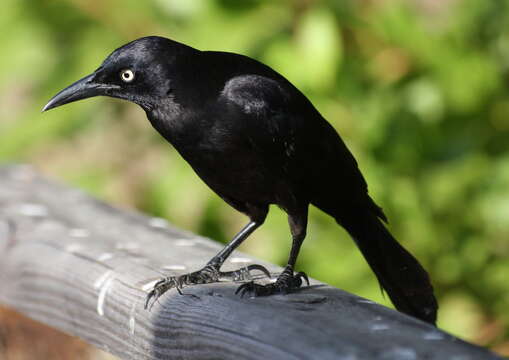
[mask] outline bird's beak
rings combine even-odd
[[[109,91],[114,89],[121,88],[117,85],[111,85],[99,83],[94,80],[96,76],[97,72],[96,72],[79,80],[64,89],[51,98],[41,111],[43,112],[68,103],[100,95],[108,95]]]

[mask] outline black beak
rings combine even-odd
[[[42,112],[49,110],[68,103],[100,95],[108,95],[111,90],[120,88],[121,86],[98,83],[94,81],[97,72],[96,72],[77,81],[61,91],[52,98],[49,101],[42,110]]]

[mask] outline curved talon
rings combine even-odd
[[[235,292],[235,296],[236,295],[240,292],[241,292],[240,296],[243,297],[244,293],[244,291],[243,291],[246,286],[248,286],[248,284],[252,283],[252,281],[248,283],[245,283],[239,286]]]
[[[234,271],[223,272],[219,272],[219,278],[226,278],[230,279],[234,281],[239,281],[250,280],[252,279],[250,271],[254,270],[258,270],[268,277],[270,280],[271,276],[270,272],[263,266],[256,264],[252,264],[239,269]]]
[[[246,267],[248,271],[248,272],[252,270],[258,270],[260,271],[270,279],[271,277],[271,275],[269,271],[264,266],[257,264],[251,264]]]
[[[144,309],[147,310],[149,308],[149,310],[152,308],[153,304],[149,307],[149,303],[152,298],[155,297],[156,297],[157,300],[157,288],[164,279],[160,279],[162,280],[157,281],[151,291],[147,294],[144,306]]]
[[[243,297],[244,293],[242,290],[243,290],[243,288],[249,283],[245,283],[241,285],[240,285],[235,292],[235,296],[236,295],[240,292],[242,291],[242,293],[240,295],[241,299]]]
[[[299,279],[300,283],[301,284],[302,284],[302,280],[300,279],[304,279],[306,282],[307,286],[310,286],[309,279],[306,273],[302,272],[300,272],[294,275],[295,280],[296,279]]]
[[[182,294],[181,289],[182,286],[180,277],[178,278],[172,277],[168,277],[158,280],[154,285],[151,291],[147,295],[145,302],[144,309],[151,309],[160,296],[170,289],[175,287],[180,294]],[[149,304],[153,298],[154,299],[150,307]]]
[[[146,298],[145,304],[144,305],[144,309],[147,310],[147,309],[150,311],[155,303],[159,297],[160,296],[159,293],[158,289],[155,289],[155,288],[149,292]],[[154,300],[150,306],[149,305],[150,301],[153,297],[154,299]]]
[[[235,292],[235,294],[238,294],[240,291],[240,296],[242,299],[247,292],[251,292],[255,293],[256,296],[256,290],[255,290],[257,286],[261,286],[257,284],[256,284],[252,281],[250,281],[239,286]]]
[[[309,279],[306,273],[304,272],[300,272],[295,275],[295,276],[301,278],[303,278],[306,282],[307,286],[311,285],[310,284]]]
[[[149,307],[149,303],[151,299],[155,294],[155,292],[156,291],[152,290],[147,294],[145,301],[144,308],[146,311]],[[150,308],[149,311],[151,308],[150,306]]]

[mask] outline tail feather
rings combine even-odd
[[[438,305],[433,292],[433,288],[428,275],[417,259],[401,246],[386,228],[379,218],[371,212],[366,212],[360,215],[349,214],[348,218],[335,219],[350,233],[375,274],[382,288],[386,291],[396,308],[400,311],[435,325],[436,321]]]

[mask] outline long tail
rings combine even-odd
[[[435,325],[437,316],[438,305],[434,295],[432,286],[428,275],[417,259],[401,246],[386,228],[379,218],[369,210],[354,214],[350,213],[347,217],[336,218],[337,222],[345,228],[353,238],[373,271],[376,275],[382,287],[388,294],[395,307],[400,311]]]

